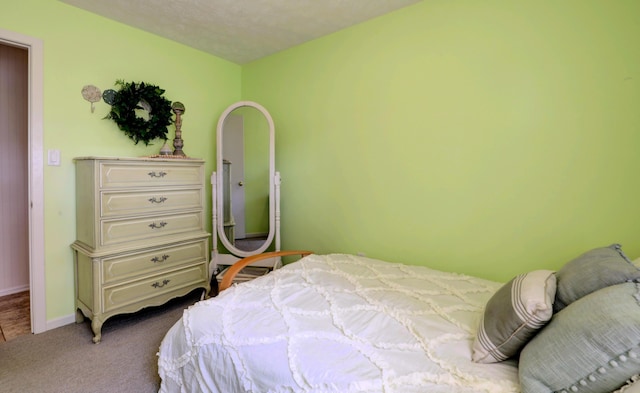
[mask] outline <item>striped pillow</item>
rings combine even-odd
[[[540,329],[552,318],[556,288],[556,278],[553,271],[547,270],[537,270],[517,276],[498,290],[487,303],[473,345],[472,361],[480,363],[491,363],[503,361],[517,354],[534,335]]]

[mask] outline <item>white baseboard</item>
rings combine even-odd
[[[266,239],[268,235],[268,233],[257,232],[255,233],[245,233],[245,237],[246,239],[257,238],[264,238]]]
[[[27,291],[30,289],[29,284],[24,285],[16,287],[8,288],[0,290],[0,297],[14,294],[22,292]]]
[[[70,324],[75,322],[75,314],[71,314],[69,315],[46,321],[46,331],[50,330]],[[29,285],[22,286],[16,287],[0,290],[0,297],[22,292],[30,289]]]
[[[47,320],[46,327],[46,331],[51,330],[57,328],[74,323],[75,323],[75,313],[69,315],[57,318],[51,320]]]

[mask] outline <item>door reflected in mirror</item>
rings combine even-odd
[[[257,250],[262,247],[269,236],[270,229],[270,145],[271,139],[269,122],[259,109],[249,106],[242,106],[232,110],[224,120],[222,128],[222,159],[224,168],[222,185],[224,230],[221,236],[225,236],[231,245],[239,250],[248,252]]]

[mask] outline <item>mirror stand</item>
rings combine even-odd
[[[224,218],[224,210],[220,211],[217,207],[218,198],[217,173],[214,171],[211,176],[212,196],[212,228],[213,246],[211,254],[210,275],[212,275],[219,265],[230,265],[247,256],[255,255],[257,252],[251,252],[247,255],[238,256],[232,253],[219,253],[218,242],[219,237],[218,232],[218,217]],[[274,185],[274,233],[274,251],[281,251],[280,226],[280,176],[279,172],[275,172]],[[281,258],[277,257],[260,261],[251,266],[258,266],[276,269],[282,266]],[[225,233],[226,236],[233,233],[232,228]]]
[[[212,195],[212,227],[213,245],[209,272],[212,277],[212,285],[216,279],[213,274],[243,258],[261,254],[268,250],[273,251],[280,251],[280,175],[275,170],[275,129],[272,117],[264,107],[252,101],[240,101],[229,106],[220,116],[217,126],[217,144],[216,171],[211,175]],[[282,266],[282,262],[280,256],[272,258],[259,260],[249,265],[276,269]]]

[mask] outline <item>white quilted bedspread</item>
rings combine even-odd
[[[516,363],[478,364],[471,362],[471,345],[484,304],[499,287],[499,283],[463,275],[442,272],[422,267],[390,263],[351,255],[333,254],[329,255],[311,255],[265,276],[230,288],[215,298],[200,302],[186,310],[181,320],[172,327],[162,342],[159,353],[159,373],[162,379],[161,392],[369,392],[488,393],[519,392]]]

